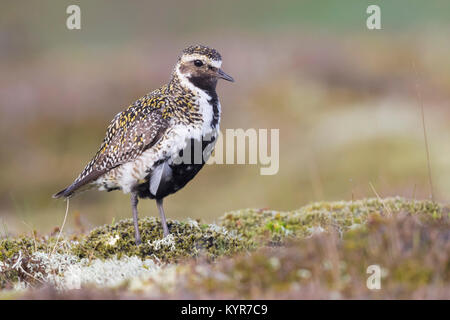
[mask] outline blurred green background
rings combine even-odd
[[[110,120],[137,98],[167,82],[178,55],[185,46],[198,43],[216,47],[224,57],[223,69],[236,79],[235,84],[219,83],[218,90],[222,105],[223,115],[221,128],[280,128],[280,171],[274,176],[261,176],[256,165],[208,165],[185,189],[166,199],[166,213],[169,218],[200,218],[211,222],[227,211],[246,207],[292,209],[316,200],[346,200],[374,196],[371,182],[380,196],[398,195],[428,199],[430,195],[420,104],[424,105],[430,150],[434,197],[441,202],[449,201],[450,175],[450,37],[450,1],[383,1],[271,1],[263,0],[241,1],[15,1],[0,2],[0,233],[48,232],[62,223],[65,207],[64,201],[51,199],[51,195],[72,182],[97,150]],[[75,231],[131,216],[128,196],[118,192],[109,193],[92,191],[72,199],[66,231]],[[366,27],[366,8],[370,3],[381,6],[382,30],[369,31]],[[77,3],[81,8],[81,30],[70,31],[66,27],[66,7]],[[140,202],[140,215],[157,215],[154,201]]]

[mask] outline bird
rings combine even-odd
[[[138,222],[138,199],[155,199],[160,216],[164,237],[170,235],[163,206],[163,198],[178,191],[191,181],[202,168],[212,152],[219,133],[221,113],[221,106],[215,89],[220,78],[234,83],[233,78],[221,69],[222,57],[216,49],[202,45],[191,45],[184,49],[178,58],[168,83],[140,98],[114,117],[107,129],[105,137],[99,149],[72,184],[52,196],[56,198],[70,198],[84,191],[94,188],[105,191],[121,190],[126,194],[130,194],[136,246],[142,243]]]

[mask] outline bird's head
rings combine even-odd
[[[189,86],[192,85],[197,88],[208,91],[215,89],[218,79],[223,79],[229,81],[234,82],[233,78],[227,74],[221,69],[222,59],[220,54],[215,49],[199,45],[194,46],[190,46],[183,50],[182,54],[181,54],[175,67],[175,71],[182,84]]]

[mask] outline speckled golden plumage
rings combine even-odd
[[[174,72],[169,83],[137,100],[126,109],[115,116],[108,127],[103,141],[98,151],[71,186],[54,196],[57,197],[61,196],[68,197],[84,185],[88,184],[107,172],[122,164],[135,159],[154,143],[156,139],[164,132],[172,119],[177,123],[194,123],[202,120],[198,112],[195,93],[181,86],[177,76]]]

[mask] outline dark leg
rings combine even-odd
[[[169,235],[169,232],[168,228],[164,211],[163,206],[163,199],[156,199],[156,203],[159,211],[160,216],[163,229],[164,237],[165,237]]]
[[[138,201],[138,197],[137,193],[133,192],[131,194],[131,201],[133,216],[135,232],[135,241],[136,245],[142,244],[141,243],[141,239],[139,230],[138,225],[138,212],[137,207]]]

